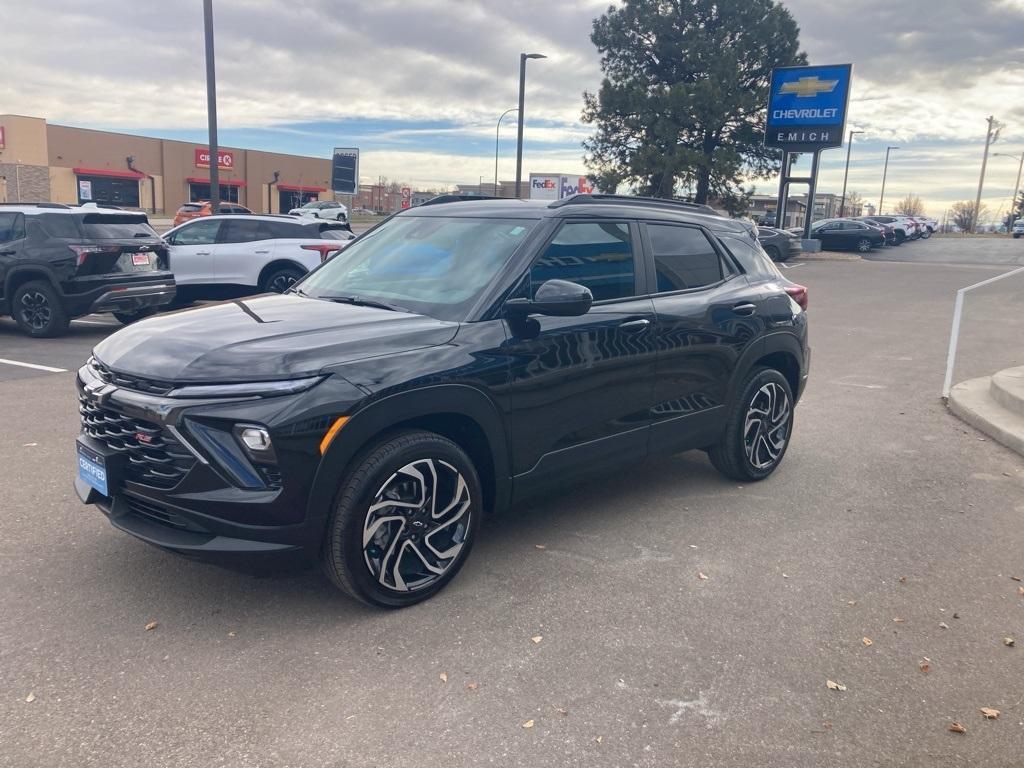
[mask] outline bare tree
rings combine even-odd
[[[909,216],[924,216],[924,206],[920,197],[911,193],[897,203],[894,211],[898,214]]]
[[[970,201],[961,201],[953,204],[950,211],[952,221],[962,232],[969,233],[973,228],[976,221],[986,214],[987,208],[983,202],[975,216],[975,203]]]
[[[846,196],[845,202],[843,206],[843,211],[839,212],[841,216],[858,216],[862,214],[864,202],[863,198],[857,191],[850,191]]]

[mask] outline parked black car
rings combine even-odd
[[[77,374],[82,424],[76,489],[83,502],[97,504],[115,527],[168,550],[221,563],[292,557],[318,560],[339,588],[369,604],[400,608],[440,591],[465,562],[483,516],[521,499],[656,454],[703,448],[720,472],[742,482],[764,479],[778,467],[791,439],[794,406],[805,386],[809,363],[805,289],[782,279],[747,225],[665,201],[580,194],[559,202],[497,200],[427,205],[402,212],[371,229],[284,294],[244,299],[145,320],[107,337]]]
[[[833,219],[816,222],[811,226],[811,238],[820,240],[823,249],[846,250],[855,250],[862,253],[870,252],[874,248],[883,246],[885,242],[885,236],[880,228],[849,219]]]
[[[0,313],[12,316],[23,331],[34,337],[52,337],[65,333],[72,318],[96,312],[112,312],[121,322],[129,323],[171,301],[175,295],[174,275],[167,271],[167,250],[162,240],[150,226],[145,214],[87,204],[77,207],[51,203],[1,205],[0,210]]]
[[[775,262],[783,262],[802,252],[801,239],[798,235],[785,231],[762,225],[758,227],[758,239],[767,255]]]

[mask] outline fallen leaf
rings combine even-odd
[[[864,646],[872,646],[873,642],[870,638],[866,636],[862,638],[862,642]]]
[[[892,619],[894,623],[904,623],[905,621],[903,618],[899,617],[895,617]]]
[[[702,572],[698,572],[698,579],[703,580],[708,580],[709,577]]]
[[[543,550],[546,549],[546,546],[542,544],[534,544],[535,548],[539,550]]]
[[[522,723],[522,728],[527,729],[534,727],[534,721],[535,720],[531,719]]]
[[[826,681],[827,688],[831,690],[846,691],[847,687],[843,684],[830,679]]]
[[[36,698],[34,692],[30,692],[25,698],[25,702],[30,703],[34,702]]]
[[[530,638],[531,640],[534,644],[538,644],[542,641],[543,637],[541,635],[537,635]]]
[[[1024,596],[1024,587],[1018,587],[1018,593],[1020,596]]]
[[[943,629],[949,629],[949,626],[944,622],[939,622],[938,626]]]
[[[150,631],[154,630],[159,625],[157,621],[153,620],[145,625],[145,630]]]
[[[789,577],[789,575],[785,573],[782,573],[782,577],[786,579],[790,578]]]
[[[563,716],[567,716],[568,714],[568,710],[564,708],[558,707],[554,707],[555,711],[560,715]]]
[[[906,580],[906,576],[902,576],[899,578],[899,582],[902,583],[906,583],[907,579]]]
[[[927,662],[923,662],[918,665],[922,673],[927,674],[931,671],[931,666]]]
[[[34,447],[38,446],[38,442],[32,442],[24,444],[23,443],[23,447]]]
[[[955,612],[954,612],[952,616],[955,619],[959,619],[960,617],[959,613]]]
[[[236,636],[236,632],[234,631],[229,631],[228,634],[229,637],[234,637]]]
[[[967,728],[958,722],[954,721],[948,725],[948,730],[955,733],[962,734],[966,733]]]
[[[980,711],[986,719],[997,719],[1001,714],[1000,710],[988,707],[982,707]]]
[[[602,743],[603,739],[603,736],[597,736],[595,740],[598,744]]]
[[[1015,581],[1019,582],[1024,581],[1024,578],[1015,575],[1011,575],[1010,578]]]
[[[846,603],[851,606],[858,604],[857,603],[857,601],[855,600],[850,600]]]
[[[467,690],[476,690],[478,686],[476,682],[471,682],[466,685]]]
[[[1003,644],[1006,646],[1011,647],[1015,646],[1015,639],[1012,637],[1003,637]]]
[[[448,683],[448,676],[446,672],[441,672],[439,675],[440,680],[444,683]]]

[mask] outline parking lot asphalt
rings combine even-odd
[[[1024,239],[1014,239],[1008,236],[978,236],[944,235],[922,240],[907,242],[899,246],[877,249],[863,257],[870,260],[910,262],[928,264],[982,264],[1011,267],[1024,265]]]
[[[1024,479],[1024,460],[954,419],[939,400],[953,291],[1004,269],[856,261],[793,263],[786,276],[810,286],[813,368],[788,455],[780,470],[763,483],[743,486],[721,479],[698,452],[653,461],[520,507],[487,525],[465,569],[445,591],[425,604],[391,614],[363,608],[338,595],[314,572],[257,577],[197,564],[150,548],[112,529],[94,509],[79,505],[71,487],[76,416],[73,375],[26,368],[0,381],[3,522],[0,533],[0,765],[7,766],[461,766],[1020,766],[1024,752],[1024,592]],[[21,343],[8,320],[0,321],[0,355],[72,370],[108,328],[76,325],[67,340]],[[977,305],[978,329],[994,324],[1019,341],[1023,314],[1003,301]],[[995,352],[983,332],[961,341],[962,366],[984,370]],[[981,706],[1001,710],[998,720],[984,719]]]

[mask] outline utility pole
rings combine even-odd
[[[523,146],[524,114],[525,88],[526,63],[528,59],[539,59],[548,58],[544,55],[537,53],[521,53],[520,60],[518,105],[517,161],[516,159],[516,168],[515,195],[517,199],[521,197],[522,158]]]
[[[212,0],[204,0],[203,6],[204,14],[205,48],[208,111],[209,151],[209,165],[211,197],[210,201],[211,213],[215,215],[219,212],[220,196],[219,173],[219,154],[217,130],[216,91],[214,45],[213,18]]]
[[[499,149],[500,127],[502,119],[508,114],[517,110],[517,108],[510,108],[501,114],[498,119],[496,126],[495,162],[493,195],[498,198],[498,157]]]
[[[976,233],[980,216],[980,210],[981,200],[989,150],[992,143],[997,140],[999,131],[1001,127],[998,122],[992,115],[987,118],[988,125],[985,145],[977,195],[972,217],[972,222],[971,231]]]
[[[888,146],[886,150],[886,155],[883,173],[882,185],[881,189],[878,215],[882,215],[884,213],[883,206],[887,174],[887,169],[891,150],[897,150],[900,148],[896,146]]]
[[[839,217],[845,217],[845,205],[847,186],[848,175],[852,149],[853,136],[865,132],[861,131],[850,130],[848,137],[848,148],[845,167],[841,199],[839,210]]]

